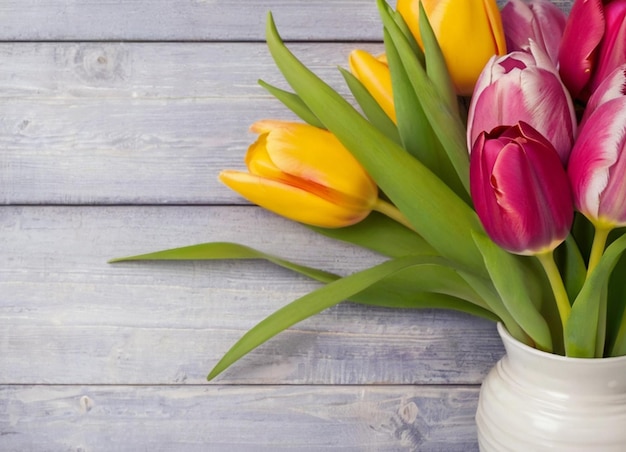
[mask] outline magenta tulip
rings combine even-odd
[[[484,69],[479,79],[470,104],[467,129],[468,148],[472,149],[474,142],[482,132],[488,132],[501,125],[512,126],[521,121],[530,125],[551,142],[559,154],[562,163],[566,165],[574,140],[577,123],[572,101],[555,68],[546,53],[531,41],[528,52],[513,52],[503,57],[491,59]]]
[[[501,14],[506,41],[506,48],[510,52],[523,50],[527,51],[529,47],[529,40],[533,40],[543,51],[547,53],[553,63],[557,65],[559,47],[567,19],[566,14],[549,0],[534,0],[527,2],[520,0],[511,0],[501,9]]]
[[[559,52],[559,62],[562,79],[574,98],[586,101],[589,97],[606,77],[619,66],[626,63],[626,0],[575,0],[567,22]]]
[[[623,65],[610,74],[594,93],[589,101],[588,108],[569,162],[568,171],[574,197],[575,207],[596,225],[605,229],[626,225],[626,65]]]
[[[573,204],[567,176],[556,151],[550,142],[528,124],[521,122],[513,126],[498,127],[489,133],[485,132],[480,134],[471,153],[470,170],[470,188],[476,211],[488,235],[501,247],[513,253],[527,255],[541,254],[552,250],[567,237],[573,220]]]

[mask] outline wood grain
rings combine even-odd
[[[0,388],[0,449],[6,452],[33,450],[129,451],[148,450],[187,452],[194,451],[322,451],[331,450],[376,452],[380,451],[471,452],[477,451],[473,416],[477,397],[477,388],[394,386],[352,386],[336,387],[314,386],[244,386],[218,387],[196,386],[111,386],[12,386]]]
[[[266,117],[293,119],[283,106],[256,83],[260,76],[270,83],[285,87],[263,44],[184,44],[28,43],[16,47],[10,44],[0,45],[0,54],[14,63],[0,69],[0,95],[4,104],[0,125],[0,204],[243,204],[243,199],[216,181],[219,170],[227,168],[243,168],[243,155],[255,136],[246,131],[252,122]],[[300,44],[293,47],[321,76],[343,93],[347,93],[336,66],[345,65],[352,45],[340,44],[312,45]],[[380,50],[380,45],[368,45],[367,50]]]
[[[120,0],[67,2],[63,0],[40,0],[32,3],[16,0],[4,0],[0,8],[0,40],[39,41],[91,41],[114,40],[169,41],[263,41],[265,19],[268,11],[273,11],[278,25],[286,40],[318,40],[366,41],[383,39],[375,0],[311,0],[307,1],[291,0],[287,1],[271,0],[155,0],[148,2],[131,2]],[[567,11],[570,0],[557,0],[553,2]],[[497,4],[502,5],[505,1],[499,0]]]

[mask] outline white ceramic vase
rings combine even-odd
[[[498,324],[498,331],[504,343],[506,354],[494,367],[485,379],[481,388],[476,418],[480,451],[486,452],[504,452],[509,451],[532,452],[551,451],[626,452],[626,357],[595,359],[568,358],[539,351],[517,341],[508,333],[502,324]]]

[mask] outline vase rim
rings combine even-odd
[[[626,361],[626,355],[613,357],[592,358],[570,357],[547,352],[534,348],[519,341],[510,334],[502,322],[497,322],[497,330],[504,343],[509,345],[525,351],[525,352],[533,354],[537,356],[546,357],[559,361],[586,363],[590,363],[596,361],[601,361],[605,363],[612,362]]]

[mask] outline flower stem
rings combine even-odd
[[[604,252],[608,235],[613,228],[599,225],[594,225],[595,229],[595,232],[590,255],[587,273],[587,277],[590,275],[598,263]]]
[[[548,277],[555,299],[557,307],[563,328],[565,328],[571,312],[571,307],[567,293],[558,268],[554,260],[553,251],[550,251],[536,256],[542,265]]]
[[[374,205],[373,210],[377,211],[385,215],[403,225],[413,231],[417,232],[402,212],[396,207],[392,204],[379,198]]]

